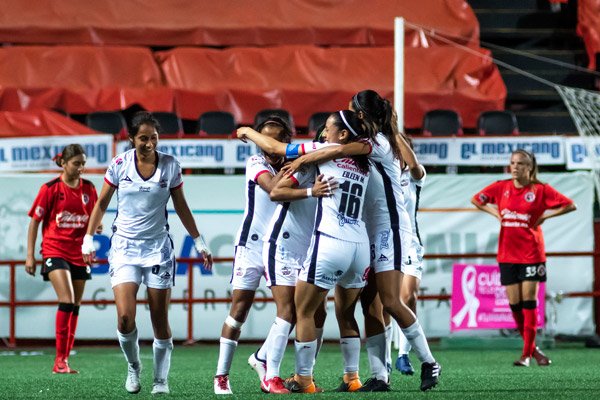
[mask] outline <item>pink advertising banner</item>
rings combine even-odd
[[[500,268],[496,265],[486,265],[454,264],[453,269],[453,276],[450,331],[484,329],[509,329],[516,328],[504,287],[500,283]],[[544,327],[545,303],[545,283],[541,283],[538,295],[538,327]]]

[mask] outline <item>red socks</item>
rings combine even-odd
[[[537,325],[537,301],[523,301],[523,307],[524,325],[523,334],[524,344],[523,351],[522,355],[526,357],[531,357],[535,348],[535,341]]]
[[[74,306],[72,303],[59,303],[56,315],[56,323],[55,327],[56,341],[56,358],[63,360],[68,357],[69,349],[69,343],[70,323]]]

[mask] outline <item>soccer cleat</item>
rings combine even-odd
[[[361,392],[386,392],[390,391],[390,387],[388,383],[382,380],[373,377],[368,379],[363,386],[356,391]]]
[[[134,367],[130,362],[128,365],[128,372],[125,384],[126,391],[133,394],[139,393],[141,389],[140,379],[141,369],[141,364],[137,363],[137,367]]]
[[[248,359],[248,364],[254,369],[258,376],[261,383],[261,389],[262,387],[262,383],[265,377],[266,373],[266,362],[257,358],[256,353],[252,353]]]
[[[286,388],[292,393],[319,393],[323,392],[323,389],[316,386],[314,381],[309,385],[304,387],[299,384],[294,378],[289,378],[284,382]]]
[[[423,391],[429,390],[437,385],[439,381],[439,377],[441,374],[441,365],[436,362],[431,363],[422,363],[421,368],[421,382],[420,389]]]
[[[536,361],[539,367],[540,366],[548,366],[553,362],[536,346],[534,350],[532,355],[533,357]]]
[[[169,394],[170,392],[167,380],[159,379],[155,379],[153,383],[153,388],[152,386],[151,394],[154,395]]]
[[[64,361],[66,363],[69,368],[69,373],[72,374],[77,374],[80,372],[77,370],[73,370],[75,369],[71,368],[68,362],[68,359],[65,358]]]
[[[218,375],[214,377],[214,393],[217,394],[233,394],[229,383],[229,379],[228,375]]]
[[[355,392],[359,390],[362,386],[361,380],[357,377],[353,379],[352,379],[348,382],[344,382],[343,379],[340,385],[335,391],[338,392]]]
[[[403,354],[397,358],[395,365],[396,369],[401,372],[402,375],[412,375],[414,374],[414,370],[409,359],[408,354]]]
[[[274,377],[266,381],[266,377],[261,383],[261,390],[266,393],[279,394],[289,394],[290,392],[286,387],[283,380],[279,377]]]
[[[70,368],[69,367],[67,362],[60,358],[56,358],[54,364],[52,371],[53,374],[68,374],[72,373]]]
[[[523,367],[529,367],[530,365],[530,357],[522,356],[521,357],[521,358],[513,363],[514,366]]]

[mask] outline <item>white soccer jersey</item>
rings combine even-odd
[[[166,208],[172,189],[177,189],[183,185],[180,166],[178,162],[173,156],[157,151],[156,156],[156,169],[153,175],[147,179],[142,178],[137,170],[135,148],[116,156],[111,162],[104,177],[105,182],[117,189],[117,215],[113,223],[112,232],[129,239],[157,239],[168,232],[167,212]]]
[[[379,199],[385,199],[385,202],[380,201],[375,204],[380,208],[373,211],[368,217],[375,219],[369,222],[374,226],[391,226],[392,229],[399,229],[408,232],[412,232],[412,228],[409,216],[405,206],[404,195],[403,189],[401,185],[401,176],[402,172],[398,161],[394,156],[390,144],[383,134],[378,133],[374,142],[372,142],[372,150],[369,156],[375,168],[380,174],[382,178],[382,185],[372,185],[372,191],[371,195]]]
[[[255,249],[261,252],[263,244],[262,238],[265,234],[268,222],[273,215],[276,209],[277,203],[271,201],[268,193],[263,190],[258,183],[258,177],[264,173],[268,173],[274,176],[276,172],[272,166],[268,163],[262,154],[257,154],[247,160],[245,176],[246,178],[246,202],[244,216],[242,224],[238,230],[235,242],[235,246],[243,246]]]
[[[366,228],[363,219],[363,208],[369,180],[369,171],[361,172],[352,158],[344,158],[333,160],[320,164],[317,168],[316,175],[324,174],[325,178],[332,177],[338,182],[339,186],[330,197],[323,197],[318,200],[315,223],[315,229],[332,237],[351,242],[364,242],[368,240]]]
[[[409,168],[407,167],[402,171],[401,180],[401,185],[405,193],[404,197],[405,207],[409,215],[411,222],[413,235],[421,244],[421,240],[419,235],[417,219],[417,214],[419,203],[420,193],[426,178],[426,172],[420,180],[416,180],[411,176]]]
[[[282,247],[286,250],[299,254],[306,254],[310,243],[310,239],[314,228],[314,222],[317,198],[312,197],[301,200],[277,203],[276,209],[270,221],[263,239],[264,240]],[[292,179],[296,182],[298,188],[309,188],[313,186],[315,178],[313,167],[303,167],[293,175]]]

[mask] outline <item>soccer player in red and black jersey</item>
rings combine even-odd
[[[59,304],[56,316],[56,357],[52,373],[78,373],[69,367],[68,357],[73,346],[78,319],[79,308],[86,280],[91,279],[90,267],[84,262],[81,252],[82,241],[87,229],[89,216],[97,200],[97,193],[92,183],[80,177],[85,165],[86,157],[83,147],[78,144],[69,144],[54,158],[57,165],[63,168],[62,174],[42,186],[28,214],[31,218],[28,233],[27,243],[26,272],[33,276],[36,272],[35,245],[39,226],[42,222],[42,237],[41,252],[43,259],[41,274],[45,281],[50,281],[57,295]]]
[[[497,258],[501,274],[501,284],[505,287],[510,306],[518,329],[525,342],[521,358],[514,362],[514,366],[529,366],[530,358],[534,357],[539,366],[547,366],[552,362],[535,345],[537,321],[537,296],[540,282],[546,282],[545,251],[541,224],[547,219],[574,211],[576,207],[572,200],[566,197],[547,184],[541,183],[537,178],[537,163],[534,155],[522,149],[512,152],[510,163],[511,179],[498,181],[486,187],[472,198],[472,203],[479,209],[492,215],[498,219],[501,225]]]

